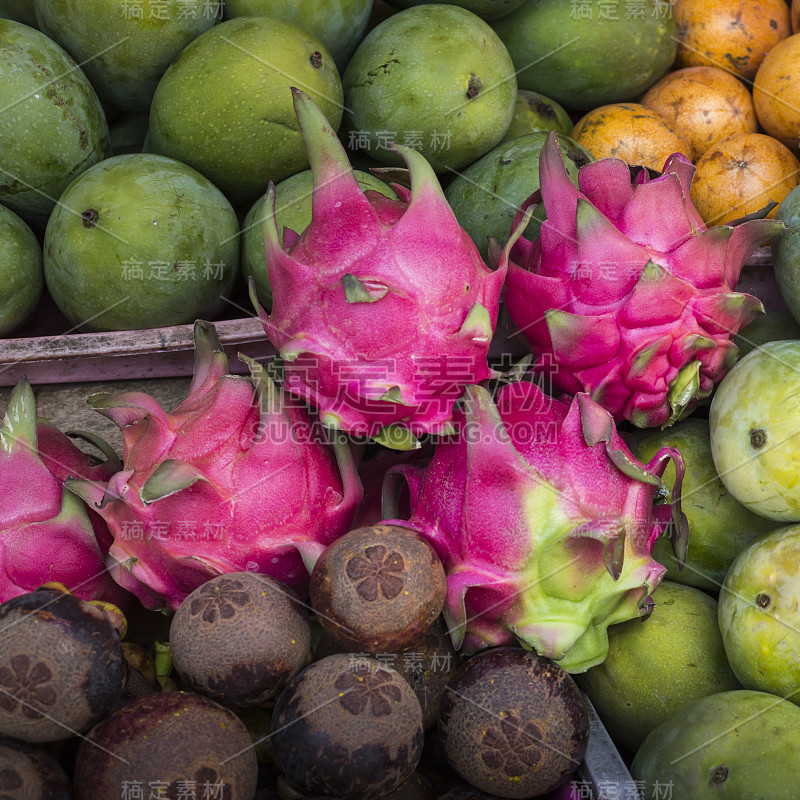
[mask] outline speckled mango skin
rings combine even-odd
[[[0,202],[12,209],[31,225],[44,227],[48,216],[66,185],[78,174],[109,155],[110,147],[106,117],[95,92],[82,72],[64,50],[39,31],[21,23],[0,19],[0,124]]]
[[[522,5],[525,0],[453,0],[452,5],[456,5],[468,10],[486,20],[492,20],[502,17]],[[426,4],[429,0],[386,0],[391,5],[400,9]]]
[[[526,90],[518,90],[512,121],[503,139],[505,141],[536,132],[546,132],[552,129],[563,135],[569,135],[573,127],[573,123],[568,113],[561,105],[539,93]]]
[[[675,800],[797,800],[797,775],[800,770],[800,709],[791,703],[766,693],[746,690],[735,690],[709,696],[680,710],[653,731],[636,754],[630,769],[634,780],[642,781],[643,797],[657,797],[656,792],[670,791]]]
[[[518,74],[519,87],[543,93],[570,109],[588,110],[604,104],[631,99],[642,93],[660,78],[672,64],[677,49],[675,20],[669,10],[658,11],[656,0],[645,0],[642,18],[628,16],[626,0],[615,0],[611,4],[593,0],[585,7],[591,9],[591,16],[585,16],[571,11],[574,4],[560,0],[537,0],[526,4],[494,23],[494,28],[509,50]],[[616,19],[607,18],[615,13]]]
[[[21,218],[10,210],[0,205],[0,284],[3,288],[0,294],[0,336],[5,336],[24,322],[36,308],[44,286],[41,248],[35,236]]]
[[[662,447],[671,446],[679,450],[687,466],[682,487],[681,507],[687,518],[690,532],[687,558],[683,569],[679,568],[668,537],[662,537],[656,541],[651,555],[668,569],[665,578],[717,594],[731,564],[738,554],[755,539],[766,534],[775,528],[776,523],[759,516],[743,506],[728,492],[715,470],[711,453],[709,423],[706,419],[688,418],[662,431],[657,429],[636,431],[636,458],[646,464]],[[674,465],[669,463],[662,479],[665,486],[673,486],[675,479]]]
[[[547,137],[546,132],[537,132],[502,142],[480,159],[467,167],[448,184],[445,195],[459,222],[471,237],[484,259],[488,260],[488,237],[494,237],[503,247],[509,237],[518,208],[531,195],[539,189],[539,155]],[[578,168],[594,160],[589,152],[567,136],[559,135],[559,141],[564,163],[570,177],[577,186]],[[525,231],[526,239],[535,240],[545,216],[544,205],[539,203]]]
[[[368,23],[373,4],[372,0],[226,0],[224,7],[225,18],[265,15],[293,22],[322,40],[332,55],[340,72],[344,69],[363,35]]]
[[[604,662],[577,677],[578,684],[588,695],[614,740],[634,753],[649,733],[672,714],[694,701],[715,693],[741,688],[728,664],[717,624],[717,602],[701,590],[664,580],[653,594],[654,610],[648,618],[627,621],[609,628],[609,654]]]
[[[800,521],[800,340],[767,342],[738,362],[718,386],[709,413],[711,447],[715,468],[729,492],[750,510],[769,519],[788,522]]]
[[[411,146],[425,157],[437,173],[467,166],[497,145],[510,125],[516,103],[517,83],[511,58],[502,43],[487,23],[465,9],[450,5],[430,4],[408,9],[390,17],[368,34],[360,44],[343,75],[346,108],[345,123],[348,131],[369,137],[368,154],[382,163],[401,164],[401,159],[387,148],[387,138]]]
[[[235,203],[251,202],[266,189],[269,181],[278,182],[308,167],[307,153],[294,112],[290,87],[301,87],[317,103],[335,130],[342,116],[342,86],[332,58],[320,40],[291,23],[266,17],[242,17],[221,23],[192,41],[168,68],[156,90],[151,108],[148,137],[152,151],[185,162],[205,175]],[[320,68],[312,66],[314,53],[321,54]]]
[[[800,525],[784,526],[754,543],[739,555],[728,572],[719,599],[718,620],[729,662],[744,688],[770,692],[800,704]]]
[[[35,0],[34,6],[40,30],[61,45],[79,62],[101,99],[129,112],[144,111],[148,109],[159,80],[171,62],[191,40],[214,25],[217,17],[207,11],[205,0],[193,0],[190,5],[183,3],[155,4],[150,0],[141,1],[141,18],[125,11],[126,5],[118,0]]]
[[[44,241],[44,272],[49,291],[71,324],[87,330],[123,330],[175,325],[215,317],[228,297],[238,271],[238,222],[235,212],[221,192],[195,170],[172,159],[149,154],[130,154],[109,158],[71,183],[48,223]],[[84,212],[97,212],[94,226],[84,224]],[[167,268],[163,271],[150,265],[167,262]],[[132,271],[136,263],[141,264],[142,276]],[[213,265],[206,276],[205,261]]]

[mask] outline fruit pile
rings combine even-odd
[[[24,334],[45,289],[73,329],[132,330],[194,322],[195,371],[185,399],[169,411],[138,388],[87,400],[122,431],[122,455],[91,432],[64,434],[37,414],[34,390],[24,378],[12,391],[0,429],[0,791],[3,797],[196,800],[544,797],[571,800],[592,795],[579,770],[590,742],[588,697],[629,765],[631,779],[606,791],[631,798],[796,797],[800,726],[798,376],[800,372],[800,165],[791,72],[800,59],[799,5],[777,0],[477,0],[427,5],[416,0],[301,2],[166,0],[0,0],[0,279],[0,335]],[[235,374],[212,323],[227,307],[254,310],[276,355],[264,363],[239,355],[249,374]],[[775,282],[760,298],[739,277],[752,252],[770,241]]]

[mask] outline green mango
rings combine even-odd
[[[729,493],[716,471],[712,456],[708,420],[690,417],[664,430],[636,430],[636,458],[646,465],[662,447],[676,447],[685,460],[686,471],[682,487],[681,507],[686,515],[690,531],[687,560],[682,570],[678,567],[669,538],[663,537],[656,541],[652,554],[657,561],[667,567],[667,577],[671,580],[697,587],[718,594],[728,568],[739,553],[753,541],[774,529],[775,523],[748,510]],[[675,467],[670,461],[662,478],[664,486],[673,486],[675,479]]]
[[[220,312],[236,280],[239,259],[238,220],[228,200],[210,181],[189,166],[162,156],[147,154],[126,154],[107,159],[78,177],[65,191],[48,224],[44,242],[44,275],[50,294],[72,325],[87,330],[116,330],[150,328],[189,323],[198,318],[211,319]]]
[[[678,41],[676,21],[669,0],[641,0],[633,14],[631,0],[582,0],[578,3],[564,0],[528,0],[521,7],[494,23],[494,29],[508,49],[518,73],[518,87],[542,93],[571,110],[589,110],[608,103],[628,101],[640,95],[665,74],[675,59]]]
[[[514,114],[511,124],[502,141],[507,141],[530,133],[554,130],[566,136],[571,134],[573,127],[572,120],[564,108],[554,101],[538,93],[525,90],[518,90]]]
[[[652,595],[654,607],[649,617],[625,622],[609,627],[609,652],[603,663],[576,677],[581,688],[587,693],[611,736],[623,747],[634,753],[651,731],[681,708],[708,695],[741,688],[728,663],[717,623],[717,602],[701,590],[664,580]]]
[[[429,4],[408,9],[389,17],[366,36],[351,59],[342,78],[345,96],[345,124],[351,135],[352,149],[365,149],[382,164],[399,165],[403,161],[388,147],[391,141],[414,148],[427,159],[435,171],[442,173],[465,167],[494,147],[504,136],[513,115],[517,88],[513,65],[506,49],[487,23],[468,11],[451,5]]]
[[[339,71],[343,71],[365,32],[373,6],[372,0],[225,0],[224,9],[225,19],[243,16],[269,16],[294,23],[320,39],[332,55]]]
[[[769,535],[759,539],[739,554],[726,575],[719,599],[719,625],[730,664],[743,687],[772,693],[800,705],[800,607],[798,603],[798,583],[800,579],[800,524],[778,528]]]
[[[497,19],[511,12],[523,4],[526,0],[450,0],[447,4],[461,7],[479,16],[486,21]],[[404,9],[425,4],[430,0],[389,0],[390,4],[399,9]]]
[[[734,337],[734,342],[739,349],[740,357],[742,358],[758,347],[768,342],[792,339],[800,339],[800,327],[788,309],[783,308],[768,310],[751,323],[739,331]]]
[[[0,19],[0,127],[0,200],[33,226],[43,227],[63,190],[75,176],[109,155],[110,147],[106,118],[97,95],[83,73],[68,54],[44,34],[22,23]]]
[[[195,39],[168,68],[157,88],[150,111],[148,146],[153,152],[181,160],[204,174],[236,203],[249,203],[266,190],[269,180],[276,183],[308,167],[306,149],[294,111],[291,87],[298,87],[311,96],[336,130],[342,117],[342,85],[331,56],[321,41],[292,23],[267,17],[243,17],[225,21]]]
[[[159,80],[175,57],[198,35],[213,26],[218,16],[216,3],[210,3],[205,0],[184,0],[180,3],[156,0],[34,0],[34,8],[40,29],[63,47],[79,62],[101,99],[130,112],[147,111]]]
[[[547,137],[545,132],[527,134],[500,144],[480,159],[459,173],[446,188],[445,195],[459,222],[471,237],[485,261],[488,256],[488,238],[493,237],[503,246],[509,237],[514,217],[522,203],[539,188],[539,155]],[[564,162],[571,179],[576,185],[579,167],[594,160],[589,152],[576,142],[566,136],[558,135]],[[543,204],[539,204],[524,233],[525,237],[532,240],[536,238],[545,215]]]
[[[258,199],[249,211],[242,225],[240,262],[244,278],[253,277],[259,301],[269,309],[272,297],[265,261],[265,240],[263,224],[268,215],[265,196]],[[276,219],[282,242],[284,226],[290,228],[300,235],[312,220],[313,177],[310,170],[306,170],[283,181],[276,186]],[[398,199],[388,185],[369,173],[354,171],[356,179],[363,190],[375,190],[393,199]]]
[[[0,286],[4,287],[0,295],[0,336],[5,336],[23,324],[36,309],[44,287],[41,246],[33,233],[20,217],[9,209],[0,205]]]
[[[681,709],[651,732],[638,751],[631,765],[632,777],[637,781],[643,798],[667,797],[679,800],[797,800],[797,776],[800,771],[800,708],[788,701],[763,692],[744,690],[735,690],[711,695]]]
[[[795,321],[800,322],[800,187],[796,187],[786,196],[776,211],[775,218],[783,222],[787,229],[772,237],[770,243],[775,277],[780,293]]]

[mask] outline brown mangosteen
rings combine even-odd
[[[174,667],[184,686],[226,704],[245,706],[261,704],[273,696],[307,663],[310,651],[310,629],[304,610],[293,591],[284,584],[258,573],[240,572],[218,576],[194,590],[179,607],[173,618],[170,634],[170,642]]]
[[[501,647],[480,652],[464,663],[449,686],[441,706],[438,729],[445,757],[465,781],[482,791],[504,798],[529,798],[551,791],[579,766],[585,754],[589,730],[588,714],[578,687],[568,673],[554,662],[519,647]]]
[[[404,677],[413,689],[420,703],[423,714],[423,726],[427,730],[434,726],[438,718],[439,707],[447,685],[456,673],[460,663],[460,658],[442,624],[438,621],[423,635],[422,639],[407,649],[396,653],[362,654],[394,669]],[[316,655],[318,659],[330,654],[343,652],[344,648],[340,647],[327,633],[323,633],[317,646]]]
[[[310,583],[311,604],[323,628],[342,648],[370,653],[395,652],[405,649],[419,641],[441,613],[446,596],[446,579],[442,565],[433,548],[411,529],[394,525],[374,525],[353,530],[333,542],[320,556],[312,572]]]
[[[0,799],[5,800],[72,800],[71,783],[65,771],[54,757],[37,746],[6,738],[0,738]]]
[[[56,589],[42,589],[13,598],[0,605],[0,733],[29,742],[44,742],[65,739],[84,731],[109,714],[117,706],[123,690],[125,663],[118,634],[105,613],[90,603]]]
[[[145,797],[160,796],[172,800],[184,796],[186,786],[194,786],[198,797],[219,798],[223,800],[252,800],[257,785],[258,765],[249,734],[234,713],[208,698],[188,692],[153,693],[133,700],[96,726],[81,744],[75,764],[74,787],[77,800],[120,800],[127,786],[128,792],[143,790]]]
[[[278,699],[272,717],[272,743],[275,760],[291,783],[306,795],[328,796],[377,800],[396,788],[413,773],[420,758],[423,744],[422,712],[418,700],[408,684],[395,670],[383,666],[376,661],[347,654],[335,654],[313,663],[290,682]]]

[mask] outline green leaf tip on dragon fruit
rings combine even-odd
[[[346,443],[329,443],[300,400],[278,390],[262,365],[242,355],[238,356],[250,368],[250,377],[230,374],[228,361],[212,324],[199,320],[195,325],[195,370],[187,398],[169,413],[156,400],[143,392],[92,395],[90,405],[121,427],[124,447],[122,468],[106,481],[68,480],[66,486],[95,508],[107,523],[113,537],[107,561],[113,578],[148,607],[175,610],[190,592],[218,574],[254,570],[280,580],[301,594],[306,593],[309,571],[327,545],[348,530],[363,493],[352,456]]]
[[[38,419],[33,389],[23,377],[12,392],[0,430],[0,602],[34,590],[45,583],[56,582],[63,584],[84,600],[106,600],[124,606],[127,602],[125,593],[113,582],[105,570],[104,557],[111,540],[104,522],[89,513],[86,505],[64,488],[64,481],[70,475],[81,475],[90,478],[108,478],[120,464],[111,448],[97,437],[83,434],[107,456],[107,461],[99,463],[78,449],[67,436],[45,420]]]
[[[318,409],[322,422],[357,437],[368,437],[395,449],[417,448],[420,435],[448,433],[455,401],[463,394],[464,387],[495,376],[486,359],[497,322],[500,295],[507,269],[508,248],[502,250],[495,270],[489,268],[447,204],[435,173],[422,155],[405,146],[391,145],[407,164],[411,188],[392,183],[397,200],[359,187],[338,136],[312,100],[305,93],[293,88],[294,108],[307,149],[314,182],[311,224],[302,232],[284,229],[282,246],[275,216],[275,188],[269,186],[266,203],[271,212],[264,221],[267,267],[274,300],[269,315],[255,302],[268,337],[285,362],[284,388]],[[518,222],[520,232],[528,220]]]
[[[538,202],[543,202],[547,218],[536,241],[519,238],[510,253],[504,298],[510,317],[536,357],[536,369],[548,375],[555,388],[573,395],[584,391],[611,412],[616,421],[628,420],[638,427],[668,426],[685,417],[713,389],[739,357],[732,337],[764,310],[757,298],[735,290],[743,264],[758,245],[785,228],[779,220],[748,218],[731,226],[706,227],[690,198],[689,188],[696,168],[680,154],[669,156],[659,177],[651,179],[647,170],[641,170],[632,181],[627,163],[610,157],[582,166],[576,188],[563,165],[557,135],[550,133],[540,156],[540,190],[524,203],[514,222]],[[490,251],[490,263],[499,263],[497,247]]]
[[[390,469],[384,482],[384,516],[414,529],[434,546],[445,567],[448,588],[445,614],[455,646],[470,652],[519,640],[572,672],[581,672],[603,661],[608,651],[607,626],[643,615],[649,598],[666,570],[650,556],[657,537],[669,534],[677,557],[685,560],[689,526],[679,504],[685,463],[675,448],[662,448],[647,465],[637,462],[619,434],[611,414],[584,392],[562,401],[549,397],[534,383],[523,381],[502,386],[495,401],[483,386],[467,387],[462,408],[455,412],[456,436],[440,439],[429,466],[398,465]],[[403,483],[407,486],[410,503],[409,520],[397,520],[396,498]],[[661,478],[670,460],[675,464],[676,478],[669,503]]]

